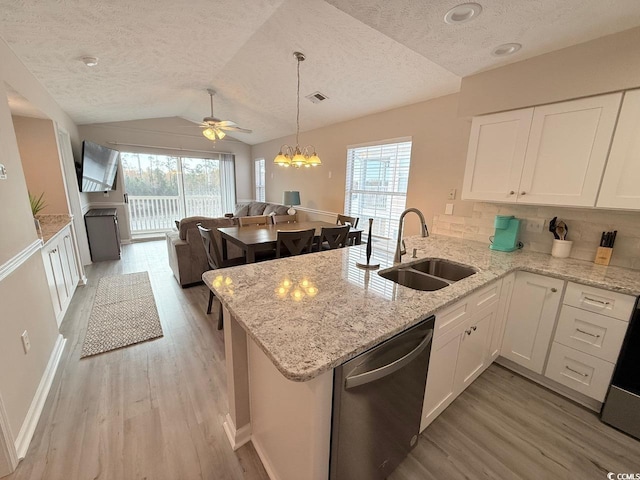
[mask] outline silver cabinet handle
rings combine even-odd
[[[584,377],[588,377],[589,375],[578,371],[569,367],[570,366],[565,366],[566,369],[578,374]]]
[[[549,290],[553,293],[556,293],[557,292],[557,288],[554,287]]]
[[[585,300],[596,303],[606,306],[606,305],[610,305],[610,302],[606,301],[598,300],[590,297],[584,296],[584,300]]]
[[[576,328],[576,331],[584,334],[587,335],[597,338],[601,337],[600,336],[599,334],[593,334],[591,333],[578,328]]]

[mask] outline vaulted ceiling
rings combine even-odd
[[[329,98],[318,105],[301,99],[301,127],[302,131],[459,91],[461,77],[640,25],[640,2],[633,0],[480,0],[484,9],[475,21],[450,26],[442,21],[446,12],[460,2],[440,0],[196,0],[181,2],[173,0],[82,0],[46,0],[41,2],[0,0],[0,35],[68,114],[79,124],[179,116],[197,122],[210,113],[207,88],[218,90],[214,100],[214,115],[252,129],[254,133],[232,135],[251,145],[295,132],[296,61],[291,53],[299,49],[308,57],[301,65],[301,97],[319,91]],[[491,55],[492,48],[507,42],[520,42],[524,48],[510,57],[500,58]],[[100,57],[98,66],[90,68],[79,60],[86,55]]]

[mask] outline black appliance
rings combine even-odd
[[[631,318],[612,381],[602,412],[601,420],[630,435],[640,439],[640,300],[637,300],[633,314]]]

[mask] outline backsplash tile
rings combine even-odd
[[[434,233],[483,242],[489,244],[489,237],[494,234],[494,219],[496,215],[512,215],[523,220],[520,237],[525,249],[537,252],[550,253],[552,244],[553,236],[548,230],[548,223],[555,215],[569,226],[567,239],[574,241],[570,257],[593,262],[602,231],[618,230],[615,247],[610,265],[640,269],[640,212],[631,212],[542,206],[497,204],[478,202],[474,204],[472,215],[468,217],[451,215],[435,215],[432,228]],[[534,233],[526,231],[526,220],[544,220],[544,228],[542,233]]]

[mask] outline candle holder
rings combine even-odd
[[[373,218],[369,218],[369,227],[367,240],[366,255],[366,264],[360,261],[356,261],[356,265],[358,268],[370,270],[381,268],[379,263],[370,263],[370,261],[372,250],[372,246],[371,242],[372,238],[372,230]]]

